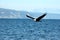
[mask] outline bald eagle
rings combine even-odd
[[[46,16],[46,13],[36,18],[31,17],[29,14],[26,14],[27,17],[32,19],[36,22],[39,22],[42,18]]]

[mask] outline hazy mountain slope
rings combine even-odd
[[[27,11],[19,11],[8,9],[0,8],[0,18],[20,18],[18,19],[23,18],[24,18],[24,19],[28,17],[26,17]],[[60,14],[48,13],[47,14],[44,18],[47,19],[60,19]],[[45,13],[35,12],[29,12],[29,13],[32,17],[36,17],[36,18],[42,15],[43,14]]]
[[[0,18],[24,18],[25,17],[25,13],[27,12],[23,11],[19,11],[7,9],[0,8]]]

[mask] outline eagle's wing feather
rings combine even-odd
[[[32,19],[34,19],[34,18],[28,15],[25,15],[28,17]]]
[[[37,21],[41,20],[45,15],[46,17],[46,13],[40,16],[36,19]]]

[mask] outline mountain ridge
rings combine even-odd
[[[8,9],[0,8],[0,18],[6,18],[10,19],[8,18],[19,19],[23,19],[27,18],[26,15],[28,11],[19,11]],[[45,19],[60,19],[60,14],[48,13],[47,13],[46,17],[43,18]],[[37,17],[41,15],[42,14],[44,13],[38,12],[29,12],[29,14],[33,17]]]

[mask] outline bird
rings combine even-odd
[[[36,18],[33,17],[28,14],[26,14],[26,18],[27,17],[34,20],[35,22],[39,22],[41,19],[47,15],[47,13],[44,13],[44,14]]]

